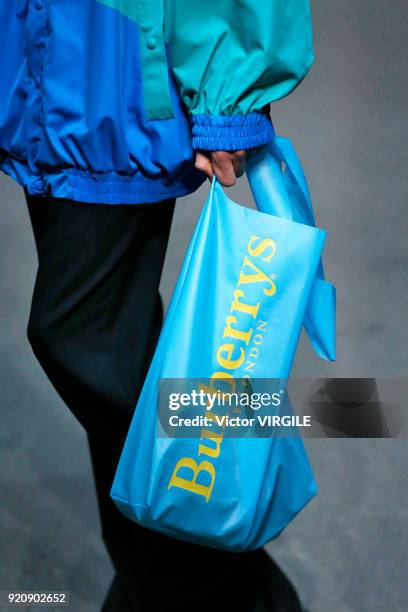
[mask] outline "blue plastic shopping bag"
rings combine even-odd
[[[160,338],[130,427],[110,494],[124,515],[143,525],[175,537],[205,545],[236,551],[259,547],[279,534],[316,493],[317,489],[302,440],[299,436],[233,437],[212,434],[205,428],[195,437],[162,436],[158,405],[158,384],[162,379],[247,380],[288,378],[302,326],[307,320],[313,344],[321,356],[332,359],[334,350],[333,338],[334,300],[326,295],[313,300],[316,282],[324,282],[320,258],[326,232],[315,227],[309,201],[302,186],[296,156],[291,160],[283,139],[278,139],[250,163],[249,176],[255,198],[262,212],[239,205],[229,199],[217,181],[213,183],[187,252],[172,298]]]

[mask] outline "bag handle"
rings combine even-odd
[[[293,145],[288,139],[276,136],[272,142],[262,148],[252,151],[247,160],[247,175],[258,210],[262,212],[315,227],[315,222],[311,200],[306,178],[301,164]],[[335,329],[336,325],[336,296],[335,287],[329,282],[325,280],[322,262],[320,261],[312,287],[305,315],[304,325],[315,352],[322,358],[328,360],[335,360],[336,356]]]

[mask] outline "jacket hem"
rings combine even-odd
[[[61,169],[39,174],[33,174],[27,163],[23,160],[10,157],[0,158],[0,169],[20,185],[26,188],[29,195],[47,196],[87,203],[116,205],[125,204],[141,204],[158,202],[187,195],[198,189],[205,179],[204,175],[193,168],[188,171],[178,175],[172,181],[169,177],[161,178],[149,178],[139,173],[132,175],[125,175],[114,172],[95,173],[70,169]]]

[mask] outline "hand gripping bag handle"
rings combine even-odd
[[[288,139],[276,136],[270,144],[251,153],[247,162],[247,174],[257,207],[260,211],[300,223],[315,226],[314,215],[306,178],[299,159],[292,144]],[[322,262],[320,261],[312,287],[305,315],[304,325],[312,345],[317,355],[324,359],[334,361],[336,357],[336,339],[335,335],[336,321],[336,296],[335,287],[329,282],[325,280]]]

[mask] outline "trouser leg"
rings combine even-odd
[[[116,576],[103,612],[132,610],[166,612],[172,610],[234,610],[267,612],[299,611],[297,596],[284,575],[262,550],[241,554],[226,553],[181,542],[142,528],[121,515],[108,495],[131,418],[161,326],[162,312],[158,289],[173,211],[174,202],[140,206],[102,206],[39,198],[27,198],[37,246],[39,261],[28,330],[29,339],[44,370],[62,398],[87,431],[96,486],[104,540],[116,571]]]
[[[161,306],[158,289],[173,211],[174,203],[169,202],[153,205],[116,207],[80,204],[64,200],[48,201],[44,198],[28,198],[38,251],[39,264],[34,290],[28,330],[28,335],[35,353],[57,391],[87,431],[99,431],[106,425],[110,429],[111,419],[128,424],[161,323]]]
[[[39,262],[28,328],[28,336],[37,357],[54,387],[85,429],[88,435],[104,540],[122,584],[128,537],[127,531],[135,532],[141,550],[132,554],[135,559],[143,560],[143,537],[148,533],[121,515],[109,497],[110,486],[142,383],[161,328],[162,310],[158,289],[174,207],[173,201],[141,206],[101,206],[28,196],[27,201],[37,247]],[[138,580],[131,580],[131,598],[136,599]]]

